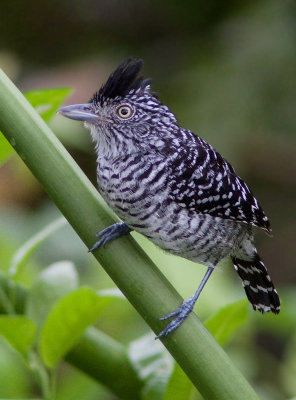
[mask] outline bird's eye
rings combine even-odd
[[[133,114],[133,110],[131,106],[126,104],[122,105],[120,105],[117,109],[117,113],[121,119],[126,119],[130,118]]]

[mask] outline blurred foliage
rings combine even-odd
[[[129,54],[145,59],[145,75],[153,76],[153,88],[177,115],[181,123],[199,134],[212,144],[233,164],[239,173],[250,185],[271,219],[275,234],[273,239],[258,234],[258,246],[279,290],[283,306],[279,317],[250,313],[247,324],[239,329],[227,347],[228,353],[255,387],[262,399],[279,400],[295,397],[296,352],[295,347],[296,314],[294,305],[296,301],[295,289],[296,273],[294,255],[296,223],[296,143],[295,132],[296,8],[293,0],[231,1],[220,3],[213,1],[140,1],[93,0],[31,1],[10,0],[0,2],[0,65],[20,87],[27,91],[66,86],[77,89],[68,102],[83,102],[89,98],[116,65]],[[1,270],[7,272],[16,249],[59,216],[36,182],[17,158],[11,157],[0,169],[0,254]],[[81,282],[95,290],[113,287],[111,280],[93,261],[70,227],[64,227],[48,238],[24,264],[17,279],[27,287],[33,297],[35,290],[45,306],[48,299],[48,311],[35,310],[36,300],[29,300],[29,316],[43,315],[36,320],[41,324],[53,303],[49,293],[43,292],[43,275],[47,281],[47,266],[66,259],[71,261],[67,268],[75,271]],[[21,358],[2,340],[0,346],[0,397],[29,397],[36,395],[35,382]],[[146,334],[146,327],[128,303],[115,301],[106,306],[98,317],[97,326],[125,345]],[[163,253],[137,234],[133,235],[186,298],[193,293],[204,272],[192,263]],[[233,303],[245,295],[235,275],[226,264],[224,274],[216,272],[198,303],[198,313],[204,320],[229,303]],[[50,124],[86,173],[95,182],[95,163],[91,141],[78,125],[56,117]],[[57,399],[115,399],[106,389],[64,364],[59,368]],[[174,385],[181,371],[171,370],[176,377],[168,384],[166,397],[178,392]],[[0,141],[0,160],[10,151],[10,146]],[[58,283],[55,289],[51,286],[53,298],[60,296]],[[181,393],[191,393],[185,382]],[[70,279],[69,287],[72,291],[77,284]]]
[[[22,266],[28,262],[28,257],[50,234],[54,234],[58,228],[64,227],[60,219],[45,228],[28,241],[29,245],[25,244],[13,256],[9,274],[1,273],[0,288],[0,337],[4,338],[16,352],[22,356],[26,366],[38,384],[39,396],[45,400],[55,398],[55,377],[57,370],[57,365],[73,346],[78,343],[81,336],[89,325],[95,322],[107,305],[115,298],[124,298],[121,294],[114,290],[104,290],[99,292],[89,287],[79,287],[77,270],[71,262],[65,261],[55,263],[42,270],[35,278],[28,290],[23,289],[18,283],[19,274],[17,268],[21,263],[16,265],[14,260],[23,258]],[[174,365],[174,361],[160,341],[156,341],[153,336],[149,334],[132,341],[126,348],[126,352],[133,367],[143,384],[141,395],[142,400],[159,400],[171,398],[171,393],[175,392],[181,398],[190,400],[196,391],[193,385],[179,367]],[[246,309],[247,303],[244,299],[222,309],[207,321],[207,326],[217,340],[225,344],[232,338],[236,330],[246,322]],[[119,373],[122,363],[118,355],[112,367]],[[93,361],[100,364],[104,360],[98,357]],[[120,398],[127,399],[126,393],[122,392]],[[108,386],[102,378],[98,377],[98,381]],[[110,315],[114,315],[117,309],[111,309]],[[19,300],[23,308],[20,314],[19,307]],[[97,347],[97,354],[104,350]],[[32,396],[34,394],[32,378]],[[1,395],[7,395],[4,389]],[[117,320],[118,327],[121,322]],[[21,299],[19,292],[23,295]]]
[[[25,95],[26,98],[38,113],[41,115],[45,122],[49,122],[55,114],[57,110],[66,97],[71,93],[71,89],[67,88],[59,88],[57,89],[39,90],[27,92]],[[5,137],[2,135],[0,135],[0,162],[2,162],[13,153],[13,143],[9,144]]]

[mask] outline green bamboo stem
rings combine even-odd
[[[143,384],[128,359],[126,348],[122,345],[99,330],[92,327],[89,327],[80,340],[65,357],[66,361],[80,369],[90,376],[98,380],[116,394],[120,399],[127,400],[140,400],[141,396],[140,391]]]
[[[4,73],[0,71],[0,129],[42,185],[86,245],[90,247],[93,243],[95,232],[114,222],[114,216],[104,204],[97,192],[52,132]],[[195,315],[192,313],[181,327],[168,337],[161,340],[198,389],[205,399],[216,400],[247,400],[258,399],[256,394],[232,362]],[[182,301],[180,296],[143,251],[131,237],[124,237],[111,243],[107,247],[96,252],[94,255],[113,280],[153,330],[158,333],[166,324],[157,317],[166,314],[179,306]]]

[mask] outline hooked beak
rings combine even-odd
[[[91,123],[96,124],[94,123],[99,123],[100,121],[111,122],[111,121],[105,119],[94,113],[90,103],[85,103],[87,104],[79,104],[71,105],[60,108],[57,112],[57,114],[60,114],[68,118],[75,120]]]

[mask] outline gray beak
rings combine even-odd
[[[93,111],[90,103],[86,103],[88,104],[79,104],[71,105],[60,108],[57,112],[57,114],[60,114],[68,118],[75,120],[93,123],[97,123],[99,121],[99,117]]]

